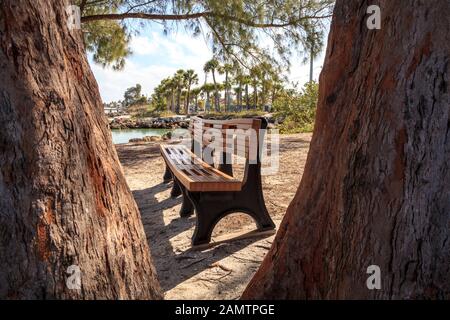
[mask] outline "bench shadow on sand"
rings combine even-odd
[[[192,235],[195,225],[195,216],[188,218],[176,218],[167,223],[164,220],[164,210],[180,205],[182,200],[180,197],[174,199],[169,196],[163,200],[158,202],[157,194],[168,190],[172,187],[172,183],[166,184],[161,183],[152,187],[146,189],[133,191],[134,197],[138,205],[141,215],[148,242],[150,247],[154,264],[156,268],[161,285],[164,291],[168,291],[184,281],[209,268],[215,263],[255,242],[267,237],[267,234],[263,234],[244,239],[234,239],[224,242],[219,245],[202,249],[190,247],[190,239],[187,246],[187,239],[183,244],[182,249],[173,246],[171,239],[183,232],[187,230],[191,230],[190,236]],[[253,272],[254,270],[249,269],[245,272]]]

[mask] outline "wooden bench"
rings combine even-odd
[[[197,117],[192,117],[189,128],[191,140],[190,148],[181,144],[174,145],[160,144],[160,150],[166,164],[166,171],[164,175],[164,182],[173,181],[171,196],[176,197],[182,194],[183,200],[180,215],[184,217],[191,216],[195,212],[197,216],[196,226],[192,240],[193,245],[205,244],[210,242],[212,232],[216,224],[224,217],[232,213],[240,212],[250,215],[255,221],[259,231],[273,230],[275,226],[268,213],[264,201],[261,180],[260,143],[262,137],[259,130],[267,127],[266,119],[237,119],[220,121],[216,120],[207,120]],[[231,161],[231,155],[239,156],[245,158],[244,173],[242,179],[233,178],[233,165]],[[217,155],[214,151],[216,146],[221,146],[222,157],[225,161],[215,166],[214,159]]]

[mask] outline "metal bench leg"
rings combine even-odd
[[[176,178],[172,175],[173,180],[173,184],[172,189],[170,195],[173,198],[175,198],[181,195],[182,193],[180,186],[180,184]]]
[[[187,192],[186,188],[183,185],[179,184],[179,186],[182,192],[183,198],[182,206],[181,207],[180,212],[180,216],[183,217],[188,217],[194,214],[194,207],[191,200],[188,195]]]
[[[250,165],[248,170],[247,181],[242,190],[236,194],[235,205],[242,208],[244,211],[249,213],[254,219],[257,224],[258,230],[264,231],[274,229],[275,225],[270,216],[266,207],[263,194],[260,172],[260,165]]]
[[[196,225],[192,239],[192,245],[194,246],[209,243],[211,239],[211,235],[214,227],[218,220],[217,218],[217,214],[207,209],[212,209],[205,205],[201,200],[201,195],[198,193],[187,193],[192,202],[195,208],[196,216]]]
[[[263,231],[275,229],[275,225],[270,216],[264,203],[255,200],[241,207],[242,212],[246,212],[252,216],[257,225],[258,231]]]
[[[205,244],[210,242],[212,233],[215,226],[221,219],[230,214],[238,212],[247,214],[253,218],[257,225],[259,231],[273,230],[275,226],[263,202],[259,201],[263,198],[254,193],[248,194],[241,192],[200,193],[192,193],[188,191],[186,193],[194,205],[197,218],[195,230],[192,239],[192,245],[198,245]]]
[[[165,168],[165,170],[163,178],[163,183],[167,183],[171,181],[172,181],[172,174],[169,168],[166,163]]]

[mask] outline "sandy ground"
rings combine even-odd
[[[222,220],[216,227],[213,233],[213,241],[230,239],[203,250],[195,250],[191,248],[191,239],[195,224],[195,216],[188,218],[180,218],[178,213],[181,205],[181,198],[170,199],[171,184],[162,184],[164,163],[159,153],[158,143],[150,142],[149,143],[116,145],[119,156],[129,185],[138,205],[160,282],[165,294],[165,299],[235,299],[239,298],[245,287],[257,269],[271,245],[274,235],[265,235],[243,239],[233,240],[237,235],[255,230],[255,223],[244,214],[234,214]],[[302,175],[312,134],[281,135],[279,174],[263,176],[263,188],[266,205],[271,216],[278,228],[288,206],[295,194]],[[237,177],[242,173],[237,170]]]

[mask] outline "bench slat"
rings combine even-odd
[[[187,190],[195,192],[216,191],[240,191],[242,187],[242,182],[234,178],[223,173],[197,158],[189,149],[184,146],[178,145],[160,145],[161,153],[172,172],[177,178],[186,188]],[[190,159],[194,159],[197,163],[190,163]]]

